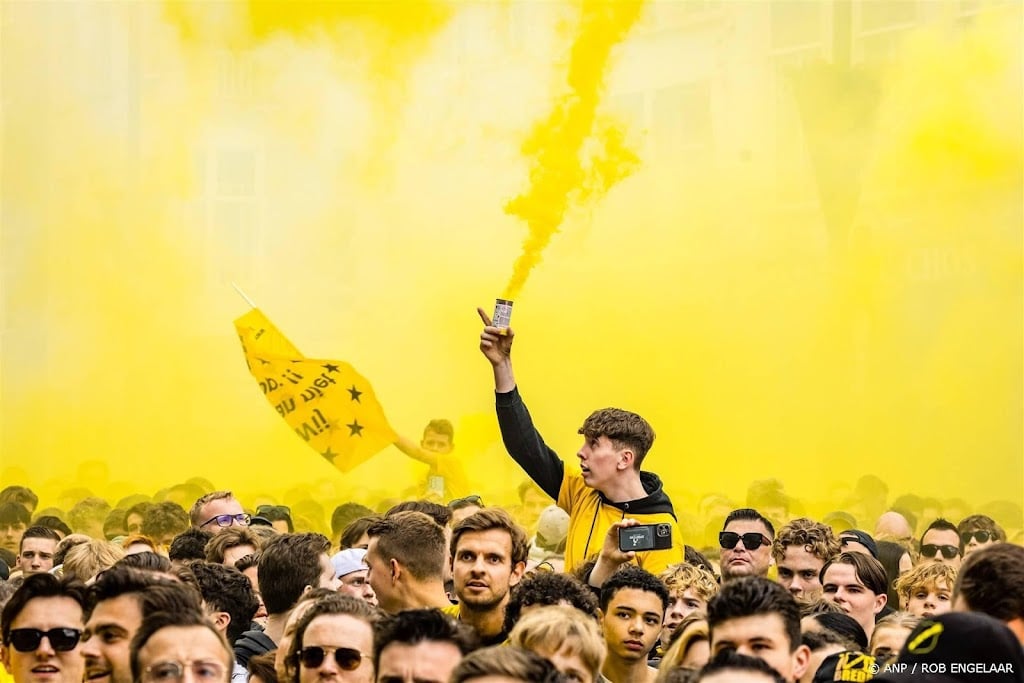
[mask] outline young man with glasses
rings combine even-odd
[[[288,668],[293,674],[292,680],[278,683],[317,683],[322,680],[336,680],[348,683],[372,683],[374,679],[374,627],[380,619],[380,612],[363,600],[346,595],[332,595],[316,601],[303,615],[299,621],[287,655],[293,665]]]
[[[767,576],[772,557],[772,546],[774,538],[774,527],[768,519],[752,508],[743,508],[732,511],[726,518],[723,530],[719,535],[721,554],[720,566],[722,582],[745,576]]]
[[[513,330],[494,327],[487,313],[478,308],[478,313],[485,326],[480,336],[479,349],[492,365],[497,417],[506,451],[542,490],[570,516],[565,549],[565,571],[571,572],[600,550],[611,526],[628,516],[643,524],[669,525],[671,541],[668,548],[638,552],[630,561],[655,574],[683,560],[683,545],[672,504],[657,474],[640,470],[655,437],[652,426],[638,414],[615,408],[597,410],[590,414],[578,430],[585,440],[576,454],[581,472],[567,471],[564,460],[546,444],[536,428],[520,394],[514,375],[510,356],[514,335]]]
[[[249,526],[251,518],[243,509],[239,501],[235,499],[231,491],[215,491],[204,495],[197,499],[190,511],[191,526],[216,534],[231,526]]]
[[[1006,533],[992,518],[985,515],[978,514],[965,517],[957,526],[960,537],[960,547],[962,548],[964,557],[981,548],[1000,542],[1006,541]]]
[[[233,664],[231,648],[222,634],[201,613],[189,610],[177,610],[173,612],[157,612],[144,619],[132,644],[130,656],[133,680],[139,683],[185,683],[187,678],[193,683],[229,683]]]
[[[963,550],[960,544],[960,537],[957,527],[947,520],[939,518],[932,522],[927,528],[921,538],[920,549],[920,563],[935,562],[946,564],[959,569],[962,560]]]
[[[63,581],[48,573],[29,575],[4,607],[0,619],[3,648],[0,654],[4,667],[15,683],[82,683],[85,662],[78,650],[84,625],[85,588],[81,583]]]

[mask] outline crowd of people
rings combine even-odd
[[[32,489],[16,484],[0,490],[0,626],[3,678],[18,683],[371,683],[574,681],[579,683],[897,681],[1024,681],[1024,547],[1008,540],[1005,528],[988,515],[911,520],[905,510],[885,509],[867,533],[840,515],[821,520],[748,506],[728,510],[718,527],[715,547],[686,544],[671,499],[657,476],[641,468],[655,433],[640,415],[619,409],[598,409],[582,423],[578,473],[547,446],[531,420],[511,370],[512,330],[494,328],[482,310],[481,350],[494,370],[497,416],[505,447],[532,480],[518,491],[522,506],[511,511],[469,495],[440,504],[433,496],[390,503],[379,511],[348,501],[334,508],[329,535],[298,525],[289,506],[245,506],[230,490],[203,489],[187,509],[173,500],[126,499],[112,509],[105,500],[89,496],[67,511],[43,508]],[[419,446],[406,440],[401,449],[429,465],[432,479],[453,471],[451,462],[427,455],[450,428],[435,420]],[[531,491],[555,505],[525,505]]]

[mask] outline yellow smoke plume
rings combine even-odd
[[[596,117],[613,48],[622,41],[641,14],[642,1],[606,2],[583,0],[580,25],[571,49],[567,78],[568,91],[559,98],[546,118],[538,122],[522,147],[522,153],[532,160],[529,189],[506,203],[504,211],[523,220],[527,225],[529,233],[515,262],[511,278],[505,289],[504,298],[515,299],[553,236],[562,224],[570,208],[599,200],[610,188],[633,171],[640,160],[623,143],[623,133],[610,121],[599,121]]]

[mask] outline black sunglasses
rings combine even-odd
[[[961,540],[964,545],[967,545],[974,538],[980,543],[986,543],[991,539],[996,540],[995,533],[985,530],[977,530],[972,532],[965,532],[960,535]]]
[[[215,522],[220,527],[227,527],[231,526],[233,522],[237,522],[242,526],[249,526],[251,522],[251,516],[245,512],[238,514],[224,514],[215,516],[207,520],[200,525],[201,528]]]
[[[301,649],[297,654],[298,659],[303,667],[311,669],[317,668],[322,665],[329,650],[333,649],[335,661],[340,669],[347,671],[353,671],[358,668],[363,658],[369,658],[369,656],[362,653],[355,649],[342,647],[334,648],[326,648],[318,646],[311,646]]]
[[[69,628],[55,628],[45,631],[33,628],[20,628],[11,630],[9,634],[9,642],[18,652],[33,652],[38,649],[44,635],[48,640],[55,651],[71,651],[78,645],[82,633],[81,629]]]
[[[291,516],[291,512],[289,506],[279,505],[261,505],[256,508],[256,515],[260,515],[278,513]]]
[[[958,546],[948,545],[944,545],[926,544],[921,546],[920,551],[921,555],[925,557],[932,558],[936,557],[940,551],[944,559],[952,559],[960,554]]]
[[[742,539],[743,545],[748,551],[754,551],[758,549],[763,545],[770,545],[771,541],[762,534],[755,532],[751,532],[740,534],[733,532],[723,531],[719,533],[719,541],[721,549],[734,549],[739,541]]]

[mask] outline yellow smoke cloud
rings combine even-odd
[[[631,173],[639,162],[638,157],[623,144],[623,134],[609,121],[600,122],[596,120],[612,49],[623,40],[641,14],[642,2],[631,0],[613,3],[583,0],[579,29],[571,48],[567,78],[568,92],[559,97],[549,115],[537,124],[522,146],[522,153],[532,159],[529,189],[504,205],[506,212],[523,220],[530,230],[503,296],[508,299],[515,299],[571,207],[598,200],[616,183]]]
[[[454,421],[456,448],[487,501],[513,499],[522,474],[505,454],[497,435],[488,367],[475,348],[479,327],[472,308],[502,289],[525,222],[538,236],[523,253],[545,254],[516,303],[516,373],[533,415],[548,443],[571,462],[583,418],[597,406],[618,405],[644,414],[659,434],[646,466],[662,475],[681,513],[694,516],[703,493],[718,492],[742,503],[751,480],[775,476],[812,515],[850,505],[856,478],[873,472],[897,494],[1020,501],[1024,467],[1021,415],[1021,5],[984,3],[968,17],[962,3],[853,2],[858,22],[894,16],[892,32],[847,26],[854,41],[848,66],[817,59],[826,49],[775,50],[775,40],[830,46],[841,22],[820,20],[833,3],[646,3],[635,24],[620,3],[587,6],[584,25],[576,3],[72,3],[1,3],[3,76],[2,288],[0,484],[27,482],[50,504],[81,484],[109,497],[154,492],[196,475],[241,492],[244,501],[371,501],[409,494],[424,469],[391,448],[344,476],[321,460],[269,409],[248,373],[230,323],[247,309],[229,285],[236,280],[307,356],[348,360],[371,381],[393,427],[415,441],[430,418]],[[574,223],[579,208],[586,225],[549,242],[551,231]]]

